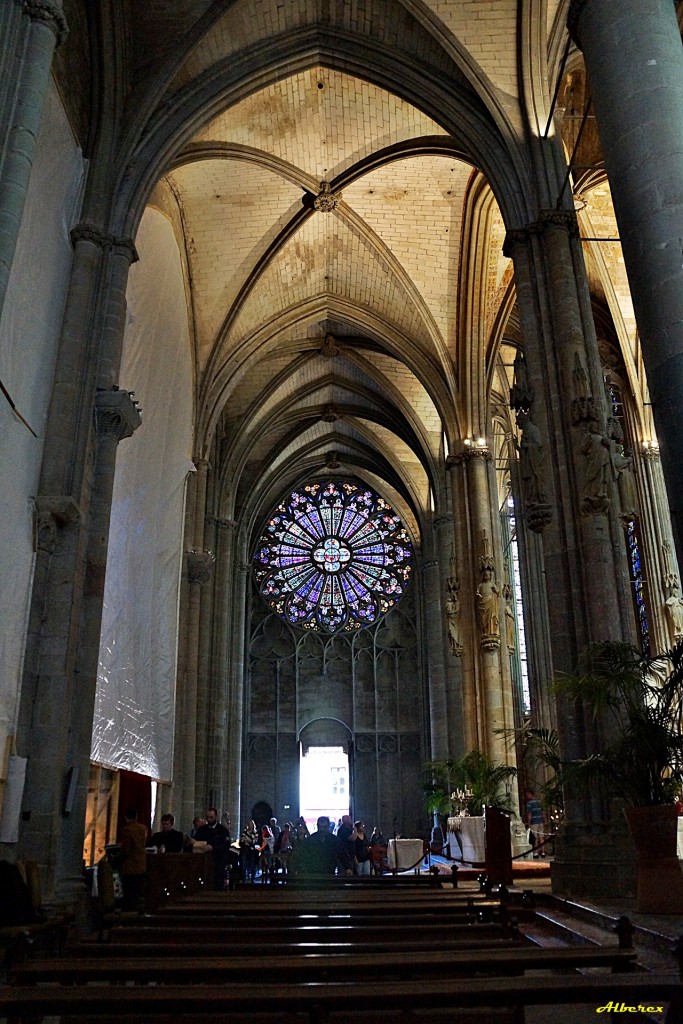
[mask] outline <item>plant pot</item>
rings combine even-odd
[[[677,840],[678,814],[675,805],[624,808],[624,813],[637,851],[637,911],[643,913],[668,914],[683,914],[683,869],[677,855]]]

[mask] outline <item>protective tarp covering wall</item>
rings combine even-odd
[[[0,684],[0,757],[4,748],[6,735],[14,732],[19,699],[27,617],[33,567],[32,498],[37,492],[51,388],[72,256],[69,231],[78,221],[85,166],[55,88],[51,86],[46,100],[30,182],[0,326],[0,377],[15,405],[38,436],[34,438],[27,428],[13,413],[4,396],[0,395]]]
[[[164,781],[172,778],[179,576],[181,564],[185,482],[191,469],[192,373],[185,292],[178,249],[170,223],[156,210],[146,211],[135,241],[140,259],[131,269],[127,294],[128,311],[120,385],[135,392],[143,411],[141,425],[132,438],[123,439],[118,448],[109,544],[92,749],[92,759],[111,768],[123,768]]]

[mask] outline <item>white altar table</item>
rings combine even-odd
[[[484,865],[486,857],[484,816],[455,816],[448,819],[447,826],[447,836],[450,857],[455,860],[477,865]],[[513,857],[530,854],[532,849],[527,838],[527,830],[521,822],[511,819],[510,825],[511,837],[511,853]]]
[[[423,841],[419,839],[391,839],[388,844],[387,859],[388,867],[392,870],[404,871],[413,868],[417,874],[420,870],[423,851]]]

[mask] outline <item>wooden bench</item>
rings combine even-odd
[[[262,955],[234,958],[223,955],[210,959],[181,956],[169,961],[163,959],[137,956],[88,958],[76,957],[36,961],[17,967],[11,976],[14,984],[34,984],[50,982],[65,984],[111,983],[206,984],[258,981],[263,978],[265,966],[268,983],[285,982],[294,977],[299,981],[383,979],[388,976],[429,978],[447,976],[519,976],[530,970],[579,970],[589,968],[605,968],[617,973],[635,970],[637,952],[613,947],[538,949],[526,947],[517,949],[461,950],[457,952],[438,949],[410,951],[377,951],[371,954],[309,954],[304,958],[270,953],[265,963]]]
[[[484,921],[505,920],[512,914],[535,914],[534,910],[522,908],[510,909],[505,905],[491,901],[472,903],[463,902],[449,906],[436,904],[412,908],[394,904],[385,907],[381,905],[367,906],[362,905],[314,907],[279,907],[268,910],[268,928],[299,925],[370,924],[380,921],[384,924],[394,924],[398,926],[413,921],[439,926],[444,923],[463,921]],[[148,927],[166,928],[199,925],[206,928],[225,927],[238,923],[252,922],[259,909],[252,906],[238,908],[229,906],[224,908],[212,908],[203,912],[178,910],[140,917],[136,924]]]
[[[225,957],[227,948],[232,959],[260,955],[263,961],[264,949],[268,949],[268,955],[306,956],[321,951],[320,943],[305,941],[282,942],[275,945],[264,944],[264,939],[261,935],[258,940],[227,945],[222,941],[197,941],[168,944],[162,937],[136,941],[101,943],[92,941],[75,943],[69,947],[70,956],[87,958],[108,957],[148,957],[177,958],[182,956],[212,958]],[[457,953],[464,950],[486,950],[494,948],[508,948],[531,943],[517,932],[503,933],[498,926],[478,925],[475,930],[462,930],[457,938],[443,938],[435,934],[426,946],[424,938],[402,940],[398,942],[387,941],[382,946],[382,952],[399,951],[403,952],[422,951],[426,948]],[[322,948],[326,955],[345,954],[375,954],[378,950],[376,942],[360,942],[328,941]]]
[[[211,1021],[234,1024],[240,1014],[251,1021],[255,1012],[277,1014],[279,1020],[293,1012],[315,1024],[348,1020],[349,1000],[367,1012],[391,1012],[399,1021],[402,1010],[461,1012],[469,1008],[487,1008],[496,1010],[496,1019],[524,1024],[526,1005],[561,1005],[581,1003],[599,1007],[614,1005],[665,1007],[668,1002],[667,1024],[681,1024],[681,982],[675,974],[620,974],[463,978],[435,978],[426,986],[421,979],[374,980],[351,983],[337,982],[269,983],[263,978],[254,984],[233,982],[223,989],[216,985],[212,991]],[[206,1002],[206,995],[191,985],[123,986],[84,985],[72,986],[48,985],[0,987],[0,1016],[15,1018],[18,1024],[42,1016],[65,1016],[78,1020],[91,1019],[101,1024],[142,1019],[159,1023],[184,1017],[195,1022]]]
[[[412,917],[401,923],[361,923],[349,920],[346,924],[276,924],[250,921],[204,926],[203,922],[169,926],[167,932],[156,924],[139,923],[112,927],[109,934],[111,943],[156,941],[162,933],[167,944],[190,942],[220,942],[230,945],[249,942],[267,944],[271,947],[281,942],[313,942],[322,943],[343,941],[352,944],[358,942],[391,943],[432,941],[437,933],[437,926]],[[480,928],[497,929],[501,935],[507,934],[517,923],[512,919],[491,923],[462,920],[438,922],[438,935],[439,939],[462,937],[465,931],[474,937]]]

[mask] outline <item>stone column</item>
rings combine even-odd
[[[209,788],[215,792],[219,810],[228,812],[238,825],[238,807],[228,806],[226,802],[226,774],[229,755],[228,744],[228,711],[230,699],[230,680],[231,630],[234,613],[234,551],[238,524],[234,520],[217,518],[215,522],[217,541],[216,562],[214,586],[215,593],[214,614],[212,625],[213,639],[211,654],[210,685],[212,697],[207,760],[207,781]]]
[[[67,34],[67,27],[60,0],[6,0],[0,11],[0,123],[4,126],[3,137],[0,141],[0,290],[0,314],[3,307],[26,197],[55,48]]]
[[[111,376],[120,359],[125,320],[125,290],[128,271],[136,252],[129,241],[114,238],[88,225],[72,231],[74,255],[56,366],[36,508],[36,555],[17,736],[18,752],[29,757],[22,809],[22,821],[18,853],[23,858],[39,856],[46,900],[54,900],[58,876],[71,870],[67,861],[75,849],[72,830],[84,825],[64,815],[65,798],[75,777],[73,771],[65,777],[68,767],[85,766],[90,755],[92,714],[89,729],[79,715],[81,691],[87,696],[95,682],[91,674],[84,678],[81,639],[93,640],[86,624],[97,619],[96,603],[101,602],[101,560],[108,540],[107,459],[110,453],[97,442],[93,407],[97,391],[111,391]],[[79,771],[78,785],[87,786],[87,771]],[[62,839],[71,853],[62,855]],[[76,725],[72,730],[69,715],[74,714]]]
[[[460,454],[449,457],[448,464],[452,471],[454,519],[457,527],[454,532],[456,557],[459,561],[461,608],[463,619],[462,685],[463,689],[464,743],[466,750],[478,748],[501,763],[507,759],[506,740],[495,731],[512,727],[509,667],[501,663],[501,626],[504,622],[503,587],[499,523],[493,512],[496,505],[489,477],[491,453],[484,441],[476,442],[468,438]]]
[[[229,691],[227,721],[226,768],[226,804],[233,822],[242,820],[241,795],[241,776],[244,734],[246,726],[243,721],[245,676],[247,666],[246,643],[246,624],[249,620],[247,602],[248,587],[251,577],[252,566],[246,559],[247,554],[245,541],[240,537],[235,547],[235,562],[237,566],[233,576],[233,590],[234,598],[230,637],[231,657],[226,669],[229,673]]]
[[[463,754],[481,745],[481,734],[482,711],[478,702],[478,653],[476,639],[477,635],[472,594],[476,587],[471,562],[467,555],[470,545],[467,527],[468,518],[466,468],[466,460],[461,454],[447,457],[446,466],[450,475],[453,515],[453,540],[454,562],[450,576],[457,578],[462,651],[458,656],[461,664],[462,712]]]
[[[186,649],[186,683],[189,692],[195,692],[194,709],[188,712],[196,716],[196,735],[194,755],[187,776],[188,781],[194,775],[193,803],[198,810],[207,804],[209,794],[206,785],[206,750],[209,704],[208,681],[206,671],[206,661],[203,657],[210,621],[211,587],[203,585],[209,583],[211,576],[205,579],[202,572],[188,571],[189,598],[188,607],[188,641]],[[194,493],[191,554],[208,554],[211,538],[206,519],[208,478],[210,469],[209,461],[199,457],[195,460]],[[205,563],[212,564],[213,554]]]
[[[448,756],[448,730],[443,651],[442,611],[439,563],[437,559],[429,559],[423,562],[422,569],[424,599],[427,666],[429,685],[429,708],[431,755],[433,759],[442,760]]]
[[[434,521],[440,569],[441,622],[447,728],[447,752],[450,757],[460,757],[464,752],[463,705],[461,679],[461,667],[464,644],[458,563],[455,555],[454,528],[453,514],[438,516]]]
[[[97,436],[85,563],[85,572],[79,648],[75,668],[76,685],[71,691],[71,704],[66,715],[70,728],[66,768],[73,786],[73,802],[62,810],[64,821],[61,831],[61,845],[57,875],[56,903],[71,903],[83,886],[82,871],[83,823],[86,809],[93,719],[97,679],[103,602],[116,457],[119,442],[133,435],[141,421],[137,404],[126,390],[113,389],[97,392],[95,400],[95,421]],[[49,759],[48,751],[42,751],[39,756]]]
[[[635,639],[615,482],[611,474],[613,442],[575,215],[571,210],[542,211],[536,223],[507,234],[505,252],[513,258],[531,396],[530,417],[536,428],[536,440],[543,450],[541,482],[548,514],[538,525],[524,519],[529,529],[540,526],[554,673],[575,671],[579,654],[590,640]],[[565,794],[566,821],[557,842],[553,878],[553,891],[586,895],[617,893],[621,883],[619,863],[623,856],[619,823],[607,824],[610,810],[570,792]],[[570,759],[598,752],[600,743],[595,721],[577,703],[556,704],[557,723],[563,758]],[[523,438],[528,427],[523,417]]]
[[[680,471],[679,445],[683,430],[683,263],[680,256],[683,231],[683,50],[673,2],[664,0],[572,0],[568,20],[569,31],[583,51],[591,83],[591,90],[639,333],[668,494],[679,565],[683,563],[683,475]]]
[[[198,659],[201,588],[210,581],[213,572],[214,556],[211,552],[192,550],[186,553],[187,575],[187,626],[185,671],[182,676],[181,717],[177,720],[176,741],[182,743],[179,786],[182,796],[180,803],[180,812],[183,821],[191,821],[196,811],[203,810],[207,794],[197,791],[197,773],[196,769],[198,736]]]

